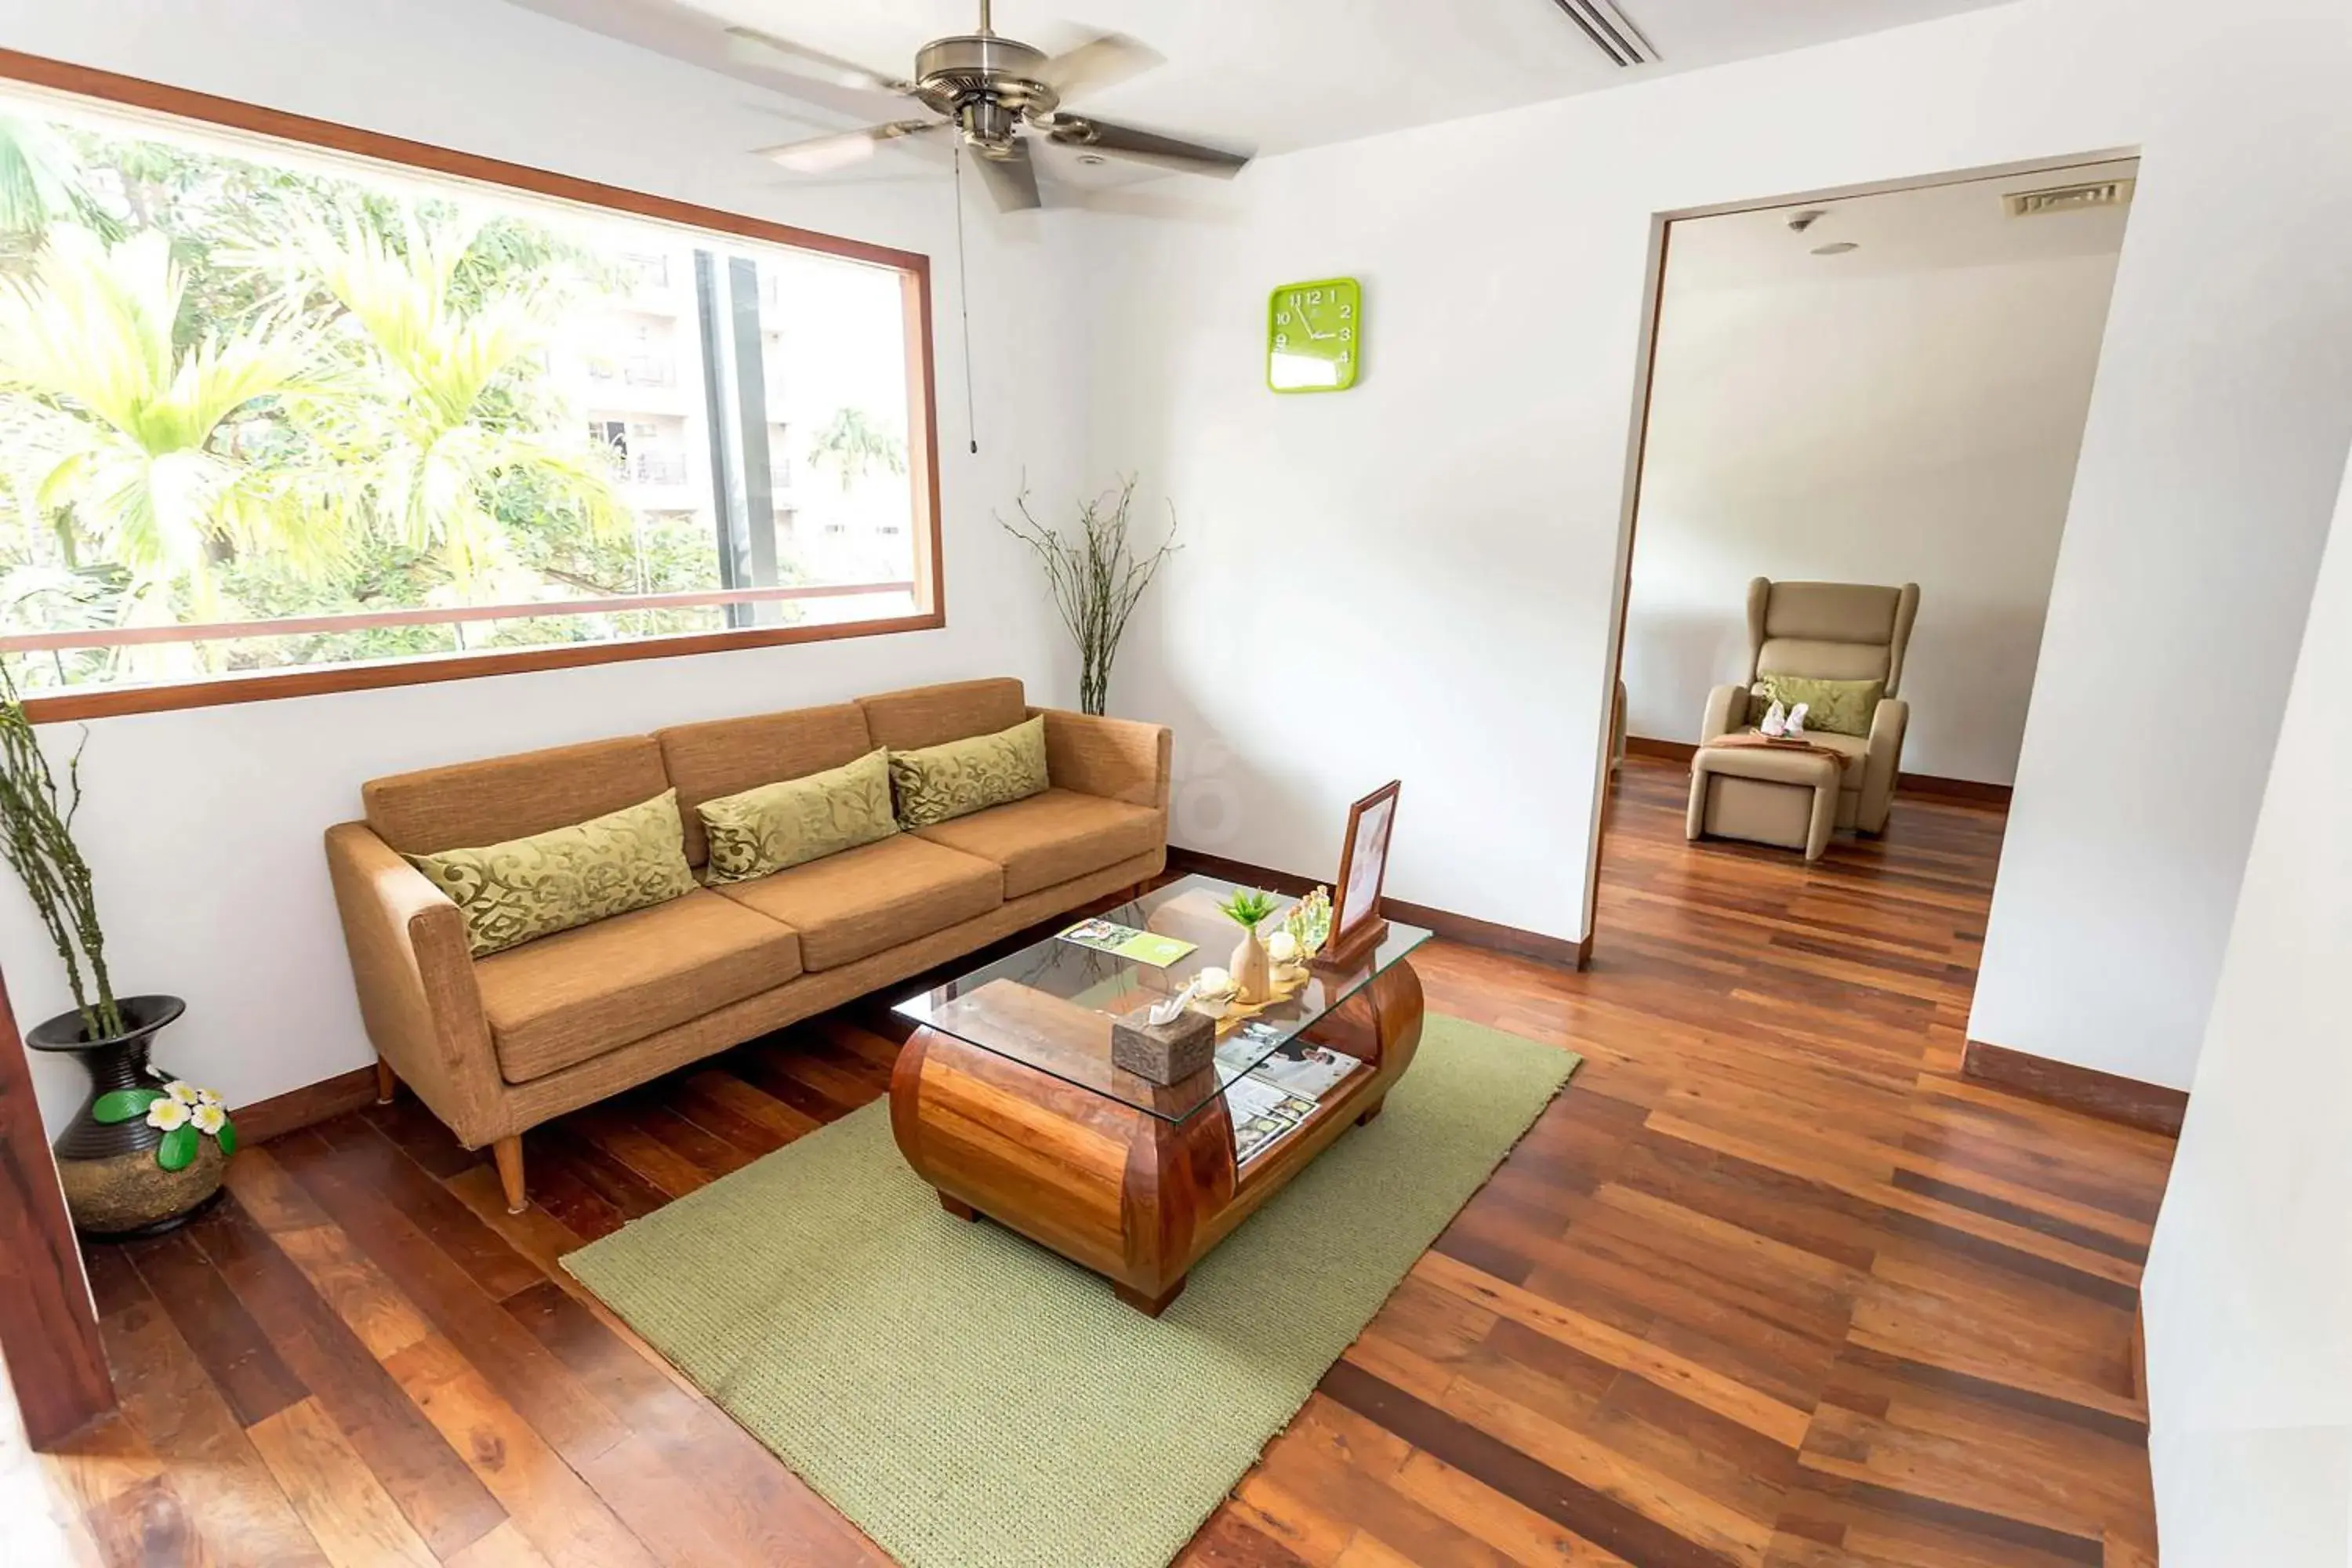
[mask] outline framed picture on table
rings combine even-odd
[[[1381,914],[1381,901],[1402,781],[1393,781],[1354,803],[1350,811],[1335,893],[1331,933],[1321,958],[1328,963],[1349,966],[1361,960],[1387,933],[1387,923]]]

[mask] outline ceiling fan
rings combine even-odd
[[[727,31],[739,58],[832,83],[914,100],[936,116],[889,121],[866,128],[761,150],[761,154],[797,173],[825,173],[868,158],[881,143],[951,130],[975,155],[978,168],[1001,210],[1013,211],[1043,206],[1030,145],[1038,138],[1095,162],[1106,155],[1183,172],[1229,178],[1250,161],[1247,155],[1061,110],[1065,100],[1128,78],[1160,62],[1153,51],[1118,35],[1105,35],[1055,57],[991,29],[991,0],[981,0],[977,31],[932,40],[919,49],[911,79],[895,78],[756,29],[732,26]]]

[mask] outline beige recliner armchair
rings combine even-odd
[[[1701,731],[1701,745],[1745,728],[1762,717],[1763,703],[1752,700],[1751,689],[1760,677],[1780,674],[1843,680],[1885,680],[1885,690],[1866,738],[1808,729],[1806,739],[1843,755],[1835,826],[1875,834],[1884,830],[1895,790],[1909,708],[1897,695],[1919,597],[1917,584],[1895,587],[1826,583],[1777,583],[1759,577],[1750,582],[1748,597],[1748,668],[1744,681],[1717,687],[1711,692]]]

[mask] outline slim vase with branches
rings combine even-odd
[[[1130,476],[1116,490],[1079,502],[1076,534],[1040,524],[1031,511],[1026,488],[1016,497],[1019,523],[999,519],[1002,527],[1037,552],[1055,604],[1081,654],[1080,708],[1090,716],[1104,713],[1112,666],[1130,615],[1159,570],[1177,549],[1172,502],[1168,535],[1147,554],[1136,554],[1130,537],[1130,516],[1137,479]]]
[[[123,1021],[107,970],[90,869],[70,832],[81,801],[79,745],[66,768],[67,786],[62,792],[33,728],[26,717],[12,675],[0,666],[0,852],[26,889],[65,966],[82,1026],[92,1040],[122,1034]]]

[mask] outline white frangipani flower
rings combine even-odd
[[[200,1101],[202,1092],[194,1086],[184,1080],[174,1079],[165,1085],[164,1091],[171,1100],[183,1105],[194,1105]]]
[[[199,1087],[194,1090],[198,1103],[209,1106],[219,1106],[224,1104],[223,1099],[218,1092],[211,1089]]]
[[[191,1113],[190,1120],[198,1131],[216,1137],[227,1120],[226,1110],[215,1101],[197,1105]]]
[[[156,1100],[148,1107],[145,1117],[146,1124],[165,1131],[174,1131],[189,1121],[191,1115],[190,1107],[173,1097]]]

